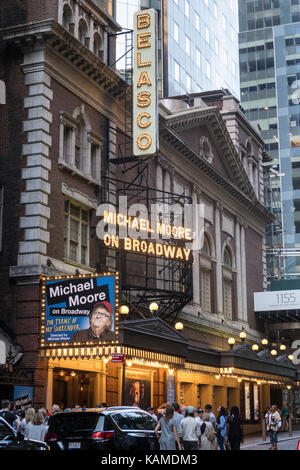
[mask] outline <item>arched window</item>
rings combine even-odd
[[[211,251],[210,242],[207,235],[205,233],[203,243],[200,254],[200,304],[204,312],[211,313],[212,309],[211,296],[211,268],[212,270],[211,261]]]
[[[81,43],[87,46],[88,32],[88,28],[86,23],[82,18],[79,23],[78,32],[78,38]]]
[[[225,318],[232,320],[233,316],[233,303],[232,280],[232,256],[230,251],[227,246],[224,251],[223,260],[224,269],[223,270],[223,284],[224,298],[223,296],[224,303],[223,308],[224,306],[224,314]]]
[[[93,41],[93,53],[99,58],[103,60],[103,42],[101,36],[97,33],[95,33]]]
[[[232,265],[232,260],[230,250],[227,248],[225,248],[224,253],[224,264],[226,267],[230,267],[231,269]]]
[[[72,10],[68,4],[65,4],[63,10],[63,18],[62,22],[64,27],[67,31],[71,32],[71,26],[73,23],[73,15]]]

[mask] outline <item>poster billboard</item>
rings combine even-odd
[[[125,381],[125,406],[136,406],[145,410],[151,405],[151,384],[149,380],[145,380],[126,378]]]
[[[113,343],[117,342],[118,302],[117,296],[118,290],[118,274],[114,273],[43,278],[42,293],[41,342],[42,347],[79,345],[80,346]]]

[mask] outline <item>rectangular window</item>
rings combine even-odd
[[[70,163],[71,163],[72,159],[72,136],[73,128],[69,126],[65,125],[64,127],[63,140],[63,158],[65,162]]]
[[[205,28],[205,39],[208,44],[210,43],[210,32],[208,27],[206,25]]]
[[[177,23],[174,22],[174,39],[178,44],[179,42],[179,28],[177,24]]]
[[[213,13],[216,20],[218,17],[218,7],[215,1],[213,4]]]
[[[224,30],[225,32],[227,28],[226,18],[223,14],[222,16],[222,26]]]
[[[224,51],[224,63],[227,67],[228,65],[228,53],[225,49]]]
[[[230,319],[232,319],[232,281],[227,279],[224,279],[224,314],[225,318]]]
[[[201,53],[199,49],[196,49],[196,63],[198,68],[200,68],[201,64]]]
[[[191,90],[191,80],[192,80],[190,75],[186,74],[186,80],[187,92],[189,92],[190,94]]]
[[[89,211],[83,207],[76,205],[67,199],[65,202],[64,223],[64,257],[70,260],[87,266],[89,262],[88,256],[89,246]]]
[[[191,53],[191,42],[188,36],[185,36],[185,48],[186,52],[190,57]]]
[[[179,84],[180,78],[180,68],[179,64],[175,61],[174,62],[174,70],[175,82],[176,80]]]
[[[198,14],[196,12],[195,24],[196,26],[196,30],[200,32],[200,18]]]
[[[215,51],[218,56],[219,54],[219,41],[216,37],[215,39]]]
[[[206,62],[206,77],[209,79],[211,79],[211,65],[207,60]]]
[[[185,0],[185,15],[188,19],[190,15],[190,5],[188,1],[189,0]]]
[[[200,303],[202,307],[202,309],[206,312],[211,312],[211,280],[210,271],[205,269],[200,269]]]
[[[99,153],[100,155],[100,150],[99,145],[92,143],[91,146],[91,176],[96,179],[99,179],[100,177],[98,165],[100,158]]]

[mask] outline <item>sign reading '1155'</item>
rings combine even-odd
[[[136,156],[148,156],[156,154],[158,150],[158,51],[157,28],[157,13],[153,8],[135,13],[134,18],[134,59],[133,82],[133,154]]]

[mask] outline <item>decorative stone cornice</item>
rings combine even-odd
[[[221,114],[219,108],[215,107],[208,107],[204,108],[191,108],[166,116],[161,113],[161,119],[165,127],[171,132],[175,133],[178,129],[191,128],[206,124],[210,127],[216,139],[216,143],[224,156],[226,161],[226,165],[232,179],[240,189],[244,192],[246,196],[253,200],[256,200],[256,195],[251,184],[229,133],[224,122]],[[209,163],[202,154],[197,157],[209,164]]]
[[[131,94],[131,87],[112,69],[108,66],[100,59],[93,54],[90,50],[71,34],[62,26],[52,19],[40,22],[23,24],[13,27],[0,30],[3,43],[11,44],[24,50],[28,50],[28,47],[45,47],[58,54],[75,66],[91,80],[97,83],[101,88],[115,99],[123,99],[126,93],[129,101]],[[26,63],[22,68],[26,67]]]
[[[200,170],[205,176],[222,188],[251,212],[257,216],[264,224],[271,224],[274,220],[274,216],[258,201],[240,160],[235,148],[228,134],[224,133],[224,137],[228,143],[231,153],[232,158],[236,161],[235,171],[240,174],[239,181],[242,178],[246,185],[243,190],[237,185],[230,181],[216,168],[211,165],[186,143],[171,127],[174,122],[178,124],[184,120],[184,112],[180,112],[174,117],[161,116],[160,137],[163,140],[174,149],[181,154],[182,158],[187,160]],[[203,122],[207,122],[208,111],[205,107],[203,115],[199,110],[192,112],[199,125],[199,121],[203,117]],[[217,110],[210,108],[213,117],[214,115],[219,121],[221,129],[219,132],[223,135],[223,128],[225,124],[221,122],[221,118],[217,118],[215,114]],[[189,113],[189,110],[185,110],[185,113]],[[237,178],[232,180],[237,181]]]

